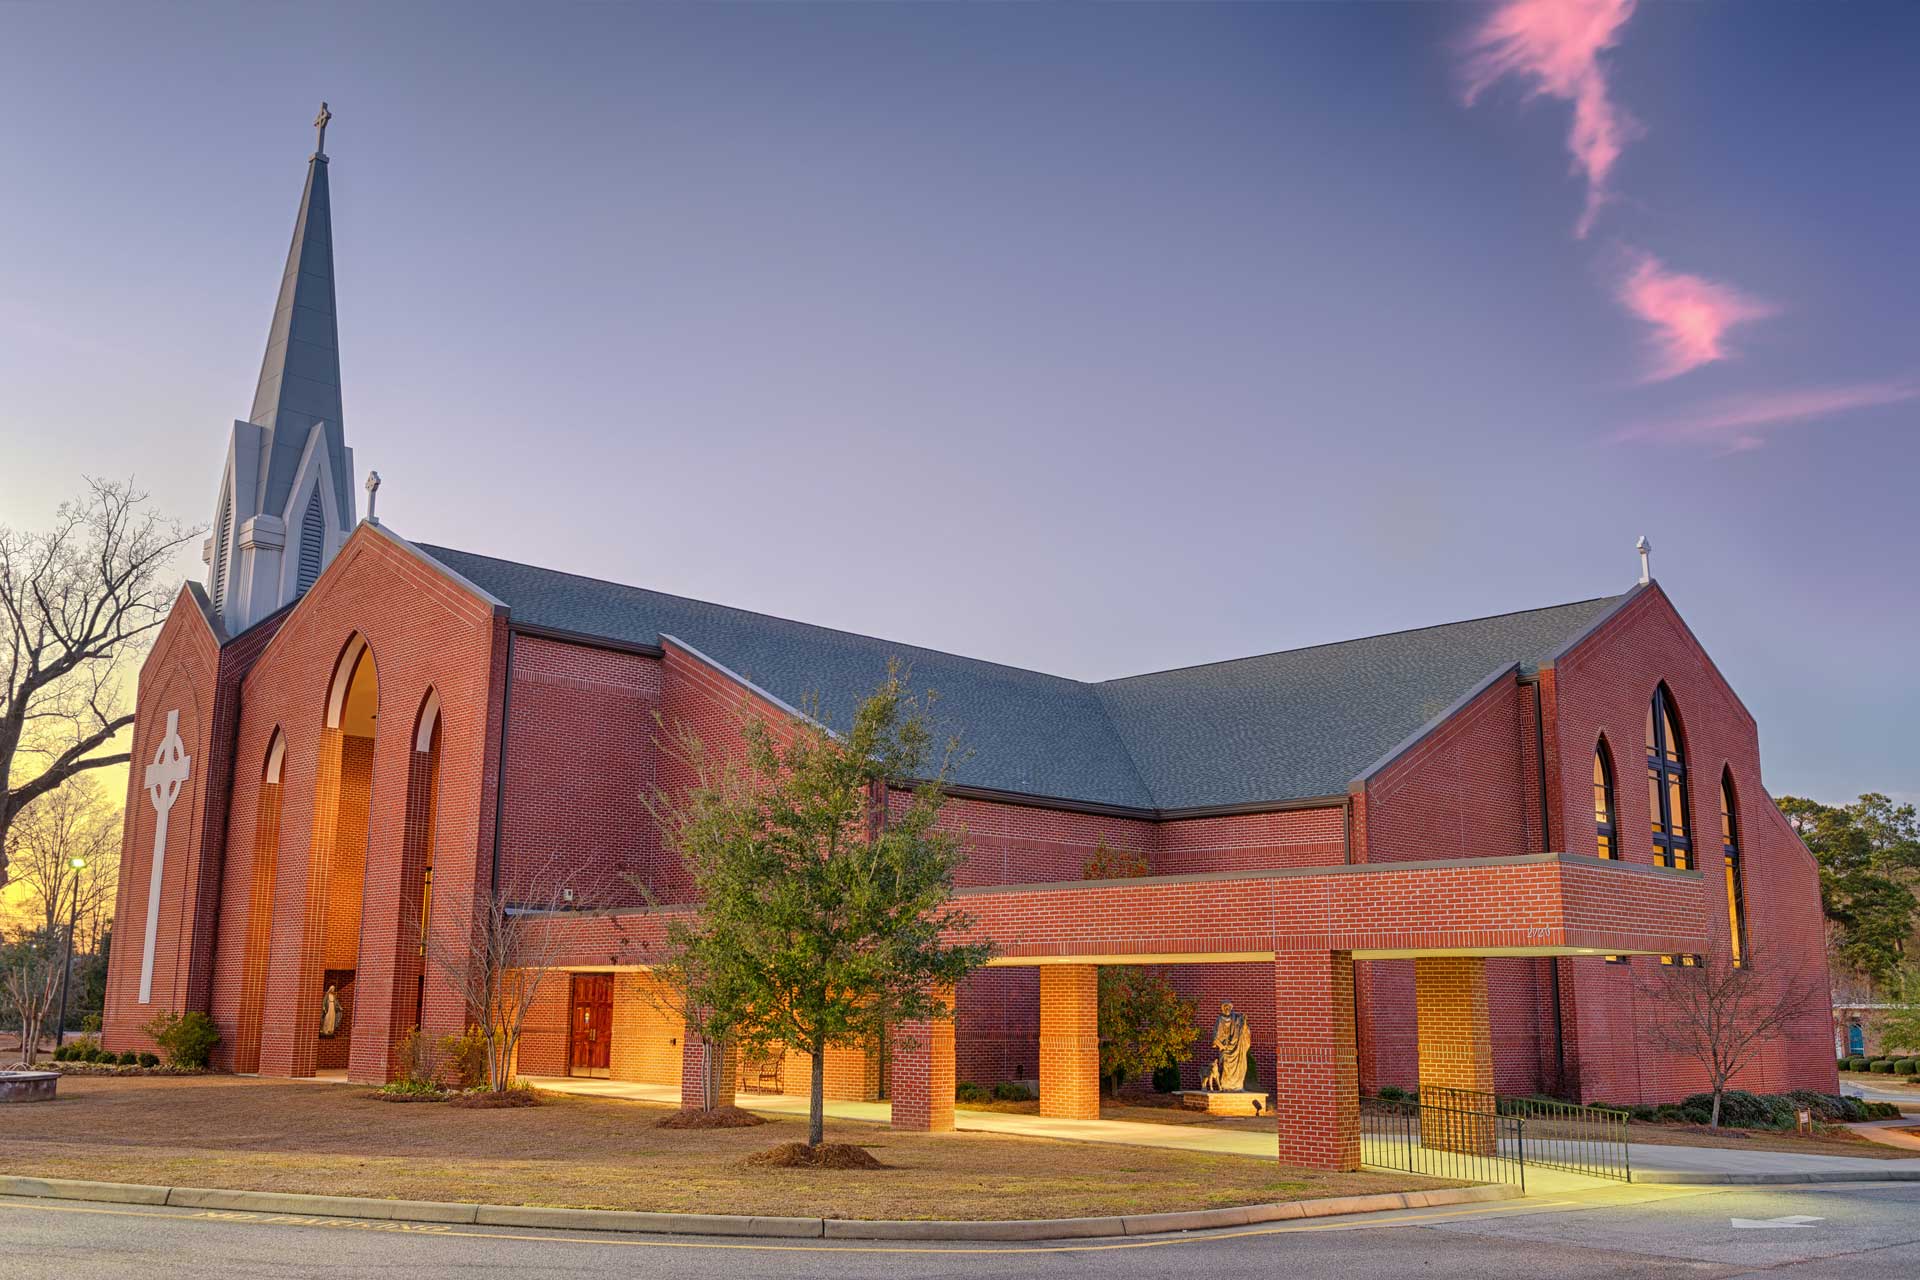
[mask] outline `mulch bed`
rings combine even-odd
[[[798,1142],[788,1142],[749,1156],[744,1163],[755,1168],[819,1168],[839,1170],[873,1170],[889,1168],[864,1148],[850,1144],[824,1143],[816,1147]]]
[[[655,1127],[678,1130],[702,1130],[752,1127],[768,1123],[767,1118],[734,1106],[724,1106],[702,1110],[681,1110],[663,1117],[657,1121]]]
[[[491,1109],[533,1107],[544,1105],[533,1089],[509,1089],[498,1092],[484,1090],[457,1094],[449,1098],[449,1105],[456,1108],[475,1109]]]

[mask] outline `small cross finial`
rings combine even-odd
[[[327,103],[323,101],[314,122],[318,135],[316,153],[324,156],[324,145],[326,128],[332,117]]]
[[[1640,585],[1647,585],[1650,581],[1650,559],[1651,543],[1644,535],[1638,539],[1637,546],[1641,563]]]
[[[377,500],[377,494],[381,481],[377,471],[370,471],[365,486],[368,496],[368,510],[367,519],[370,524],[379,524],[375,511]]]

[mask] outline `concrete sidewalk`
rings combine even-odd
[[[1272,1160],[1277,1158],[1277,1131],[1259,1132],[1201,1124],[1181,1125],[1109,1120],[1066,1120],[1023,1114],[956,1109],[955,1128],[964,1131],[1236,1155]],[[558,1092],[679,1106],[679,1088],[601,1079],[534,1077],[529,1082],[540,1088]],[[805,1117],[810,1101],[804,1096],[740,1092],[735,1099],[741,1108],[764,1113]],[[827,1118],[885,1124],[891,1121],[890,1102],[826,1101]]]

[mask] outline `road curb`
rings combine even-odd
[[[1281,1221],[1519,1199],[1519,1187],[1492,1185],[1343,1197],[1204,1210],[1080,1218],[997,1221],[873,1220],[669,1213],[528,1206],[506,1206],[181,1187],[0,1175],[0,1195],[373,1220],[774,1239],[826,1238],[831,1239],[998,1241],[1123,1237],[1252,1225]]]
[[[1698,1171],[1634,1171],[1632,1181],[1637,1184],[1738,1186],[1751,1185],[1795,1185],[1829,1183],[1920,1181],[1920,1168],[1879,1170],[1824,1170],[1805,1172],[1722,1173]]]

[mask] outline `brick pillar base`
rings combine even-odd
[[[1076,1119],[1099,1119],[1100,1091],[1098,1023],[1098,968],[1090,965],[1046,965],[1040,967],[1039,1034],[1039,1109],[1041,1116]]]
[[[738,1052],[736,1046],[707,1041],[689,1028],[682,1038],[681,1105],[683,1109],[700,1110],[734,1105],[737,1085]],[[707,1066],[710,1056],[714,1063],[715,1085],[711,1099],[707,1095]]]
[[[1354,968],[1350,952],[1302,952],[1276,954],[1274,968],[1277,1043],[1274,1097],[1278,1127],[1280,1164],[1348,1172],[1360,1168],[1360,1134],[1354,1008]]]
[[[891,1101],[891,1127],[898,1130],[929,1132],[953,1131],[956,1076],[953,1020],[951,1016],[902,1022],[894,1030],[889,1076],[889,1093]],[[937,995],[951,1010],[954,993],[948,988]]]
[[[1428,1148],[1491,1155],[1497,1146],[1496,1126],[1490,1117],[1494,1110],[1494,1072],[1484,959],[1477,957],[1421,957],[1414,960],[1420,1094],[1422,1103],[1422,1144]]]

